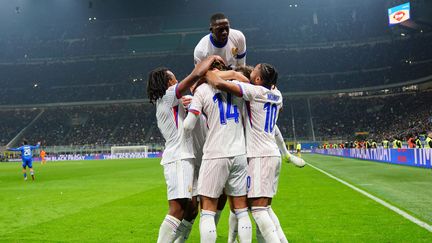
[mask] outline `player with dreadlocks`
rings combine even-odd
[[[191,136],[184,133],[183,125],[183,121],[185,117],[185,109],[182,104],[181,99],[191,86],[203,77],[215,61],[224,62],[219,56],[211,56],[197,64],[192,72],[183,81],[178,82],[174,74],[168,68],[158,68],[150,72],[147,87],[147,91],[148,97],[151,103],[156,105],[156,115],[158,127],[165,140],[165,149],[163,153],[161,164],[164,168],[164,172],[167,188],[169,211],[161,225],[159,231],[158,242],[163,243],[171,243],[178,237],[178,228],[185,215],[186,211],[190,209],[190,199],[192,199],[192,193],[194,169],[194,156],[192,147]]]

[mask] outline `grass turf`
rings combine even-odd
[[[23,181],[19,163],[0,163],[0,242],[155,242],[160,224],[167,212],[166,189],[162,168],[157,160],[147,159],[145,160],[117,160],[52,162],[42,166],[38,163],[34,165],[36,173],[36,181]],[[430,242],[432,234],[382,206],[328,177],[310,167],[299,169],[284,163],[281,174],[278,194],[272,206],[278,215],[289,242]],[[364,188],[375,195],[406,209],[410,207],[397,199],[409,195],[407,203],[420,198],[424,201],[424,210],[408,210],[425,220],[429,219],[426,206],[432,201],[432,194],[424,195],[425,190],[411,190],[409,194],[400,194],[400,184],[394,184],[395,172],[387,164],[376,168],[377,163],[354,161],[316,155],[304,156],[310,162],[334,174],[355,184],[373,184],[375,189]],[[430,172],[425,170],[410,172],[412,168],[397,166],[401,172],[402,180],[410,180],[420,177],[421,182],[431,185]],[[218,242],[226,242],[228,212],[224,210],[218,228]],[[199,242],[198,219],[190,236],[190,242]],[[372,175],[364,177],[372,171]]]

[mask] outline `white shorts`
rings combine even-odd
[[[194,174],[193,179],[192,196],[197,196],[198,194],[198,181],[199,173],[201,165],[201,158],[200,158],[193,160],[195,161]]]
[[[243,196],[247,194],[246,188],[247,168],[247,159],[245,155],[241,155],[241,156],[203,160],[200,169],[198,181],[198,194],[204,196],[212,198],[219,198],[225,187],[225,193],[229,196]]]
[[[192,197],[193,182],[194,172],[194,159],[186,159],[184,160],[180,160],[168,163],[163,165],[164,169],[164,174],[167,186],[167,192],[168,200],[172,200],[176,199],[187,198],[191,199]]]
[[[260,198],[262,197],[273,198],[276,193],[277,189],[280,170],[281,164],[281,157],[255,157],[253,158],[248,158],[248,175],[247,180],[248,198]]]

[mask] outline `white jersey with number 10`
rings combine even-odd
[[[278,118],[279,112],[283,104],[283,99],[279,90],[275,89],[270,90],[262,86],[259,86],[246,83],[241,83],[240,86],[242,89],[242,96],[246,103],[246,115],[245,120],[246,135],[247,157],[255,157],[280,156],[280,153],[274,137],[275,132],[274,129]]]

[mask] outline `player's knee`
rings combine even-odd
[[[261,197],[263,198],[251,198],[247,199],[249,200],[249,205],[252,207],[256,206],[259,207],[266,207],[268,206],[269,198]]]
[[[246,196],[242,196],[238,197],[233,197],[233,201],[232,199],[233,204],[233,208],[235,209],[239,209],[246,208],[248,207],[247,200]]]
[[[177,199],[175,200],[170,200],[169,203],[169,215],[173,216],[179,219],[183,219],[187,206],[188,199]]]

